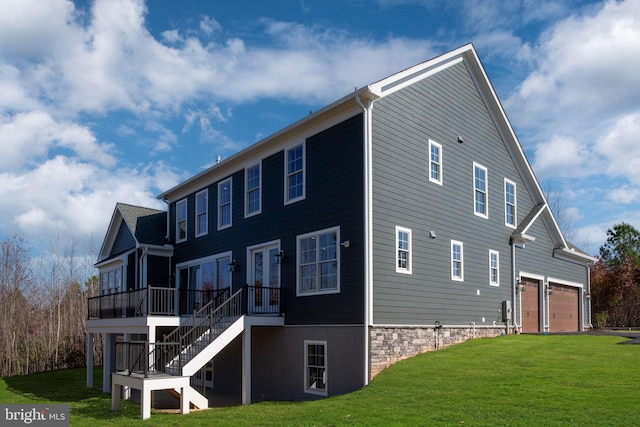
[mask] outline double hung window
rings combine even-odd
[[[196,194],[196,211],[195,215],[196,221],[196,237],[202,236],[207,234],[208,230],[208,190],[204,189],[206,190],[201,191]]]
[[[289,149],[285,151],[285,203],[290,203],[304,199],[305,195],[305,144],[301,144]]]
[[[489,267],[490,285],[495,286],[499,286],[499,252],[490,249],[489,254]]]
[[[488,216],[488,198],[487,183],[488,177],[487,168],[484,167],[474,162],[473,166],[474,174],[474,211],[475,215],[487,218]]]
[[[187,199],[183,199],[176,203],[176,242],[181,242],[187,240]]]
[[[332,293],[340,292],[339,263],[339,227],[321,231],[298,236],[297,243],[297,264],[298,268],[297,285],[297,294],[302,295]]]
[[[218,230],[232,226],[232,179],[228,178],[218,184]]]
[[[515,228],[516,226],[517,211],[516,210],[516,184],[513,182],[505,178],[504,183],[505,214],[505,225]]]
[[[401,273],[411,274],[412,270],[411,244],[411,230],[403,227],[396,226],[396,272]]]
[[[451,243],[451,279],[455,281],[464,281],[464,274],[463,243],[458,241],[452,240]]]
[[[327,396],[327,346],[326,342],[314,341],[305,341],[305,392],[315,394]]]
[[[261,164],[257,164],[250,167],[245,170],[245,217],[246,217],[261,213]]]
[[[442,148],[441,144],[434,142],[436,141],[429,140],[429,181],[442,185],[443,180],[442,177]]]

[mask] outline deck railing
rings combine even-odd
[[[109,294],[92,297],[88,299],[88,319],[108,319],[126,317],[163,316],[172,316],[190,314],[212,301],[218,305],[229,297],[229,289],[215,290],[178,290],[173,288],[157,287],[149,287],[140,289]]]
[[[117,371],[147,376],[157,373],[164,373],[172,375],[180,375],[184,366],[209,344],[219,336],[240,317],[245,314],[254,315],[280,315],[280,288],[254,287],[245,286],[222,302],[213,299],[198,311],[194,312],[190,319],[171,333],[164,336],[163,341],[152,343],[141,341],[117,342],[116,347],[117,358],[116,367]]]

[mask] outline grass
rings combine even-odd
[[[123,401],[122,412],[112,412],[109,395],[85,388],[85,369],[80,369],[0,379],[0,403],[70,403],[71,426],[196,426],[205,425],[228,426],[246,425],[267,426],[391,426],[395,425],[430,426],[436,425],[455,426],[601,426],[640,425],[640,345],[617,345],[626,339],[615,337],[582,335],[578,336],[532,336],[520,335],[475,340],[432,353],[423,354],[399,363],[384,371],[366,388],[351,394],[309,402],[264,402],[248,406],[219,408],[182,415],[153,412],[151,420],[139,420],[139,405]],[[96,372],[96,385],[100,382],[100,373]]]

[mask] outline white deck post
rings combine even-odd
[[[149,419],[151,415],[151,400],[152,402],[151,394],[151,390],[143,385],[141,392],[141,419]]]
[[[93,333],[88,333],[87,338],[87,362],[86,385],[87,388],[93,388],[93,380],[94,358],[94,338]]]
[[[244,328],[242,350],[242,404],[245,405],[251,404],[251,326],[249,325]]]
[[[181,387],[180,390],[180,413],[183,414],[188,414],[190,410],[190,402],[187,395],[187,388],[185,387]]]

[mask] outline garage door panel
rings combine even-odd
[[[522,278],[521,302],[522,306],[522,332],[539,332],[540,317],[539,300],[539,282],[536,280],[526,278]]]
[[[579,331],[579,288],[550,283],[549,308],[549,328],[551,332],[570,331]]]

